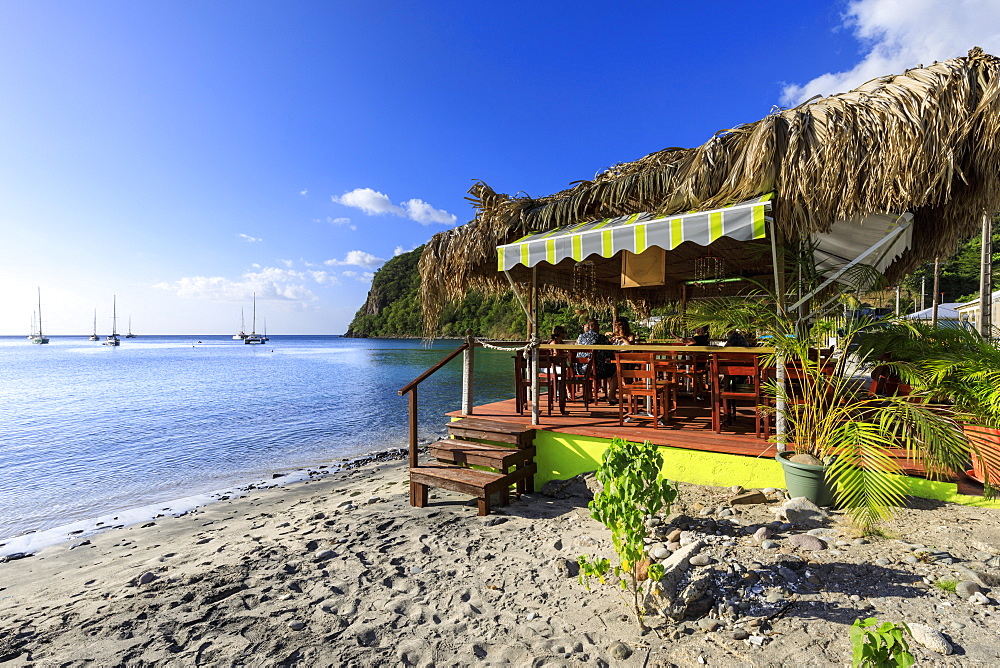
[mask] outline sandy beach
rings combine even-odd
[[[434,489],[429,509],[408,506],[405,462],[376,463],[286,486],[251,490],[246,497],[218,502],[181,516],[113,530],[0,565],[0,663],[12,666],[86,665],[413,666],[517,665],[732,666],[845,665],[851,661],[847,627],[857,616],[926,624],[944,633],[953,653],[946,655],[915,645],[920,665],[997,665],[1000,613],[985,586],[987,604],[971,602],[928,584],[964,568],[988,578],[994,573],[1000,535],[993,511],[922,502],[893,521],[887,538],[858,542],[833,517],[820,545],[795,546],[798,529],[775,530],[767,550],[751,534],[773,521],[776,502],[729,506],[732,490],[684,485],[673,515],[654,521],[656,535],[665,539],[649,547],[677,549],[666,536],[683,528],[680,542],[702,554],[703,565],[691,565],[683,583],[706,582],[711,608],[687,619],[649,618],[654,631],[640,632],[615,587],[593,583],[589,591],[575,578],[578,554],[611,555],[610,534],[588,516],[585,484],[576,483],[554,498],[534,493],[483,519],[468,498]]]

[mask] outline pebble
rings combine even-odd
[[[835,545],[841,547],[847,547],[851,545],[851,543],[847,541],[841,540],[837,540],[836,542],[835,540]]]
[[[717,630],[721,625],[721,624],[718,620],[706,617],[699,620],[698,622],[698,626],[707,632],[713,632]]]
[[[831,556],[840,556],[844,554],[844,552],[840,550],[832,549],[831,549],[827,551],[827,554]]]
[[[765,550],[773,550],[778,548],[778,543],[772,540],[765,540],[761,542],[761,548]]]
[[[700,553],[690,558],[689,563],[694,566],[705,566],[711,564],[713,560],[709,555],[704,553]]]
[[[788,538],[789,544],[804,550],[816,551],[825,549],[826,545],[821,539],[815,536],[807,534],[794,534]]]
[[[880,558],[875,560],[875,564],[882,566],[887,566],[891,564],[892,563],[890,559],[884,558]]]
[[[735,629],[732,634],[732,638],[735,640],[746,640],[750,636],[749,632],[743,629]]]
[[[862,601],[860,595],[854,594],[849,597],[851,601],[858,602]]]
[[[768,487],[761,490],[764,494],[770,495],[776,493],[777,489],[772,487]]]
[[[154,581],[157,577],[154,573],[150,572],[146,572],[139,577],[137,581],[139,585],[145,585],[150,583]]]
[[[778,574],[788,582],[794,582],[799,579],[799,575],[789,568],[784,566],[779,566],[778,570]]]
[[[956,584],[955,592],[961,599],[967,599],[974,594],[982,591],[981,587],[975,582],[968,580],[963,580]]]
[[[632,653],[632,649],[625,643],[620,641],[616,641],[609,646],[608,651],[612,658],[620,660],[626,660]]]
[[[765,526],[757,529],[753,534],[753,538],[756,542],[761,543],[765,540],[769,538],[773,535],[772,530]]]
[[[424,569],[418,566],[411,566],[409,569],[409,573],[412,574],[418,574],[422,573]]]
[[[699,515],[704,516],[709,516],[713,514],[715,509],[711,508],[703,508],[703,509],[699,511]]]
[[[914,564],[919,562],[919,559],[915,556],[911,554],[905,557],[904,560],[907,563]]]
[[[926,625],[918,623],[910,623],[908,624],[912,637],[916,642],[924,647],[940,654],[948,655],[952,653],[953,649],[950,643],[939,631]]]
[[[302,630],[305,626],[305,622],[298,620],[294,620],[287,623],[290,629],[294,631],[298,631]]]
[[[335,556],[335,551],[328,549],[318,552],[314,557],[316,561],[322,561],[331,558]]]
[[[666,547],[661,545],[653,549],[650,554],[654,559],[663,559],[669,556],[671,552]]]
[[[993,556],[991,553],[987,552],[980,551],[973,554],[975,561],[984,561],[988,560]]]
[[[538,616],[537,612],[531,611],[533,612],[529,612],[526,616],[526,621],[531,621],[537,618]]]
[[[772,590],[765,596],[765,600],[769,603],[773,603],[772,604],[780,602],[784,600],[784,596],[781,592],[776,590]]]
[[[990,600],[984,593],[980,592],[974,592],[967,600],[975,605],[985,605],[989,604]]]
[[[667,542],[679,542],[682,533],[682,529],[674,529],[667,534],[666,537]]]
[[[722,508],[718,513],[720,517],[733,517],[735,514],[733,510],[729,508]]]
[[[666,549],[671,552],[675,552],[681,548],[681,543],[674,541],[670,542],[666,545]]]
[[[858,538],[853,541],[854,546],[855,545],[865,545],[869,543],[868,539],[862,538]]]

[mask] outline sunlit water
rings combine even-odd
[[[276,336],[260,347],[221,337],[146,337],[124,340],[118,349],[78,337],[52,337],[50,345],[32,345],[22,337],[0,337],[0,540],[27,530],[41,530],[128,509],[270,478],[275,471],[322,464],[361,454],[407,445],[407,401],[396,392],[459,344],[441,340],[428,350],[419,341],[344,339],[337,337]],[[446,412],[461,407],[461,355],[420,386],[420,436],[426,439],[442,431]],[[512,396],[510,354],[479,349],[476,355],[476,403],[482,403]]]

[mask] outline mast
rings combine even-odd
[[[41,306],[40,291],[40,287],[38,287],[38,337],[42,339],[42,321]]]
[[[94,336],[97,336],[96,320],[97,318],[96,313],[96,309],[95,307],[94,314],[94,328],[93,332]]]
[[[112,336],[117,336],[116,327],[116,294],[113,297],[113,319]]]
[[[256,313],[255,304],[255,293],[256,292],[252,293],[253,304],[252,319],[252,330],[251,335],[255,334],[255,311]]]

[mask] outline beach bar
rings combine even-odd
[[[847,93],[812,100],[792,109],[777,109],[761,120],[720,131],[696,149],[670,148],[607,169],[560,192],[541,198],[501,195],[480,181],[469,191],[478,215],[470,223],[434,236],[420,256],[421,293],[425,330],[432,335],[444,306],[474,289],[492,295],[513,289],[526,314],[530,339],[522,349],[530,360],[530,415],[522,412],[519,399],[473,406],[474,349],[483,343],[472,336],[451,355],[465,354],[463,409],[451,415],[451,442],[430,449],[439,464],[418,465],[415,426],[411,426],[411,504],[425,506],[427,486],[442,486],[480,496],[480,513],[488,513],[490,491],[522,490],[595,469],[612,437],[661,445],[668,477],[701,484],[783,487],[781,472],[773,454],[785,446],[782,421],[776,420],[773,439],[764,438],[755,411],[720,428],[717,408],[706,411],[696,395],[674,400],[670,419],[624,423],[620,407],[571,401],[566,413],[541,406],[557,394],[554,380],[544,395],[539,384],[552,347],[542,344],[537,325],[540,302],[559,301],[612,312],[622,303],[639,315],[669,304],[684,306],[706,295],[744,295],[762,289],[774,294],[777,315],[802,326],[837,309],[842,292],[865,292],[874,275],[892,284],[924,262],[949,255],[960,240],[988,231],[1000,206],[1000,60],[975,48],[965,56],[875,79]],[[965,503],[987,503],[967,481],[930,481],[905,465],[913,495]],[[717,355],[717,351],[665,346],[630,346],[628,350],[672,359],[676,368],[695,353]],[[808,257],[824,278],[811,286],[787,270],[793,260]],[[403,389],[415,415],[418,380]],[[784,382],[784,364],[775,368],[777,382]],[[574,346],[555,346],[576,355]]]

